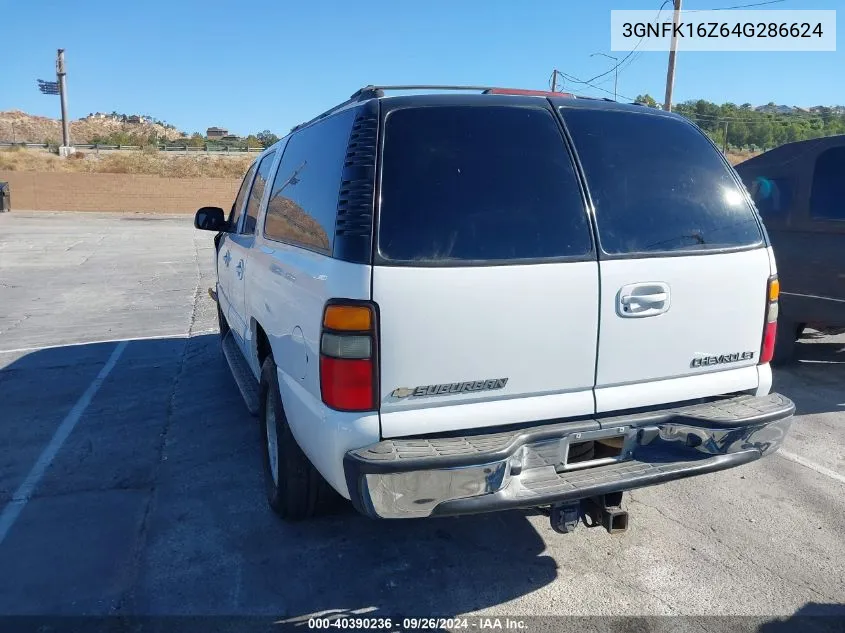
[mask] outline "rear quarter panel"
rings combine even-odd
[[[288,423],[297,442],[314,465],[333,487],[342,494],[347,494],[342,465],[343,455],[349,450],[379,441],[379,422],[377,413],[340,413],[327,408],[322,402],[319,378],[319,351],[322,313],[328,298],[341,298],[366,300],[370,298],[370,266],[344,262],[294,246],[257,237],[254,252],[251,257],[251,273],[247,295],[248,313],[251,317],[250,324],[253,369],[258,372],[254,335],[258,324],[267,334],[278,370],[279,385]]]

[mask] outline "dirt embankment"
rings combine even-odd
[[[193,155],[178,155],[152,150],[125,151],[98,155],[94,152],[79,152],[66,159],[45,151],[16,148],[0,148],[0,171],[34,172],[143,174],[175,178],[241,178],[256,154],[223,157],[200,153]]]
[[[227,210],[232,206],[241,178],[170,178],[147,175],[98,173],[16,172],[0,171],[0,181],[8,181],[10,190],[12,213],[17,210],[180,213],[192,214],[201,206],[217,206]]]

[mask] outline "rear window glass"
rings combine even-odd
[[[538,108],[494,106],[432,106],[397,110],[387,115],[382,165],[380,217],[378,232],[380,254],[386,260],[459,266],[463,263],[537,259],[584,255],[591,251],[591,239],[579,185],[562,136],[551,112]]]
[[[602,249],[609,254],[691,251],[749,246],[761,242],[762,235],[755,215],[733,175],[717,151],[701,132],[683,120],[632,112],[562,108],[562,113],[575,143],[595,206],[597,226]]]

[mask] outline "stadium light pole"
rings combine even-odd
[[[64,49],[58,49],[57,54],[56,68],[61,106],[63,143],[59,154],[65,156],[74,152],[74,147],[72,149],[69,130],[69,123],[67,113],[67,100],[66,77],[64,55]]]
[[[62,144],[59,148],[59,155],[65,157],[75,152],[75,148],[70,143],[69,123],[67,111],[66,88],[66,75],[64,63],[64,49],[57,49],[56,69],[57,81],[47,81],[40,79],[37,80],[39,90],[42,94],[55,96],[59,96],[60,100],[62,119]]]

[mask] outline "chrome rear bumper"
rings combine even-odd
[[[656,484],[742,465],[776,451],[787,433],[794,410],[793,402],[777,393],[762,397],[740,396],[707,403],[630,415],[573,422],[553,423],[497,433],[466,436],[387,440],[347,453],[343,465],[352,502],[359,511],[374,518],[405,518],[465,514],[572,501]],[[619,457],[576,464],[565,463],[569,443],[593,441],[615,435],[623,443]]]

